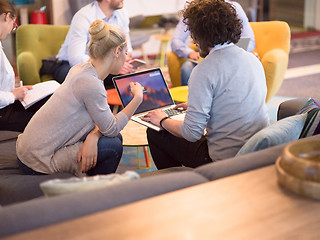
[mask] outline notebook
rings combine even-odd
[[[165,111],[168,115],[172,115],[171,118],[179,120],[183,120],[185,115],[183,111],[171,110],[175,105],[164,77],[160,68],[152,69],[125,75],[121,75],[113,77],[113,83],[118,93],[120,99],[124,108],[133,98],[129,87],[130,82],[137,82],[141,84],[144,88],[143,95],[143,101],[138,108],[134,114],[131,118],[134,121],[158,131],[160,131],[159,127],[149,122],[142,120],[141,117],[153,110],[157,109],[161,109]]]
[[[242,48],[247,51],[250,41],[250,37],[241,37],[237,43],[234,45],[236,45],[241,48]]]

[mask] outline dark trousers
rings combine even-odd
[[[104,80],[104,85],[106,90],[115,88],[113,83],[112,80],[113,77],[117,75],[115,75],[109,74]]]
[[[26,110],[18,100],[13,103],[2,109],[0,109],[0,130],[5,130],[23,132],[28,123],[32,117],[44,104],[50,97],[51,95],[36,103],[27,109]]]
[[[182,138],[179,138],[164,130],[159,132],[148,128],[147,131],[147,136],[151,154],[154,162],[157,168],[161,169],[180,166],[184,166],[194,168],[212,162],[208,150],[207,141],[204,136],[199,140],[195,142],[190,142]]]
[[[61,84],[63,83],[71,67],[68,61],[56,61],[53,66],[51,72],[52,70],[52,76],[55,80]]]

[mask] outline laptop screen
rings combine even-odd
[[[239,47],[242,48],[247,51],[250,41],[250,37],[241,37],[237,43],[235,44]]]
[[[143,101],[134,114],[150,111],[159,108],[175,104],[173,100],[168,89],[167,84],[160,69],[158,67],[157,69],[153,69],[126,75],[122,75],[113,77],[113,82],[121,100],[123,107],[127,106],[128,104],[133,98],[131,91],[129,86],[130,82],[137,82],[141,84],[144,88],[143,95]]]

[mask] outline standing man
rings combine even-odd
[[[128,53],[126,61],[120,73],[121,74],[125,74],[133,72],[133,66],[127,62],[131,59],[132,47],[129,34],[129,18],[127,12],[123,7],[123,0],[96,0],[82,8],[75,14],[71,22],[70,28],[63,44],[57,56],[57,62],[52,75],[58,82],[62,83],[68,73],[70,68],[75,65],[82,62],[87,62],[89,58],[87,45],[90,39],[90,36],[88,32],[90,25],[94,20],[100,19],[106,22],[107,24],[117,26],[125,33],[127,40]],[[112,86],[111,76],[110,76],[105,79],[105,86]]]
[[[185,43],[190,34],[186,26],[183,22],[181,18],[174,32],[171,44],[172,51],[180,58],[188,58],[198,62],[199,59],[199,52],[192,49]],[[243,27],[241,33],[241,37],[250,37],[250,42],[247,51],[252,52],[255,48],[255,39],[253,31],[250,25],[246,14],[239,3],[233,1],[225,0],[227,2],[231,4],[234,8],[236,10],[237,16],[241,21]],[[181,85],[188,85],[188,81],[192,70],[195,66],[197,64],[191,61],[186,61],[182,66],[180,71],[181,77]]]

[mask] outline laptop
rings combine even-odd
[[[241,48],[247,51],[250,41],[250,37],[240,37],[239,41],[234,45],[236,45]]]
[[[153,110],[160,109],[164,110],[171,118],[179,120],[184,120],[185,115],[184,111],[176,110],[172,110],[175,105],[164,77],[160,68],[156,68],[131,74],[115,76],[112,80],[124,108],[133,98],[129,87],[130,82],[137,82],[141,84],[144,88],[143,93],[143,100],[139,107],[131,118],[131,120],[135,121],[143,125],[151,128],[159,132],[161,128],[149,122],[148,122],[141,119],[144,115]]]

